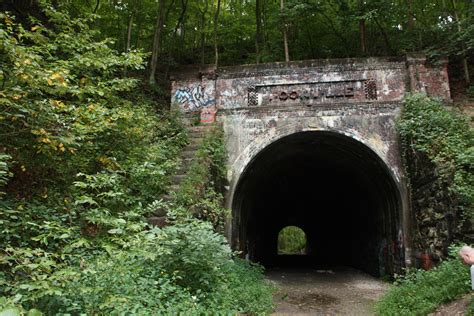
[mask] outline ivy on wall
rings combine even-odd
[[[410,180],[412,196],[412,205],[417,224],[415,242],[418,249],[440,256],[446,255],[449,244],[456,240],[467,239],[472,232],[474,218],[473,214],[474,198],[474,132],[467,119],[459,113],[444,106],[441,101],[431,99],[422,94],[415,94],[406,98],[402,114],[397,124],[403,147],[403,152]]]

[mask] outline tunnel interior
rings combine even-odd
[[[261,151],[249,164],[241,176],[235,191],[232,206],[233,217],[232,234],[233,245],[246,257],[267,267],[283,265],[310,265],[315,267],[348,266],[362,270],[375,276],[390,275],[400,270],[403,260],[400,224],[400,197],[399,190],[384,162],[367,146],[347,136],[329,132],[302,132],[287,136],[271,144]],[[306,233],[307,241],[304,258],[278,255],[278,233],[289,224],[299,227]]]

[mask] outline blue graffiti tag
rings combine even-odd
[[[200,108],[215,104],[215,100],[208,95],[204,93],[204,90],[201,85],[195,85],[197,86],[188,87],[177,89],[174,95],[176,102],[182,105],[184,109],[191,111],[196,110]]]

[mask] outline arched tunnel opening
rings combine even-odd
[[[387,166],[369,147],[350,137],[333,132],[302,132],[287,136],[267,146],[251,161],[241,176],[233,196],[232,209],[233,214],[232,235],[233,246],[246,257],[267,267],[309,265],[314,267],[349,266],[362,270],[374,276],[391,275],[403,266],[404,250],[402,244],[400,192]],[[301,228],[306,234],[305,256],[283,256],[278,254],[278,233],[289,224]]]

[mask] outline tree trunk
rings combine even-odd
[[[288,45],[287,28],[287,22],[285,18],[283,21],[283,37],[284,45],[285,57],[285,61],[288,62],[290,61]],[[280,0],[280,8],[282,14],[284,11],[284,0]]]
[[[327,21],[327,25],[333,30],[334,35],[340,39],[344,47],[349,47],[348,41],[346,39],[341,32],[339,32],[333,22],[333,19],[329,16],[322,10],[318,11],[318,13],[322,15],[326,20]]]
[[[204,10],[201,11],[199,7],[200,14],[201,12],[200,29],[200,39],[201,57],[201,65],[205,65],[205,45],[206,39],[205,34],[206,20],[206,16],[208,9],[208,0],[203,0],[205,1],[205,5]]]
[[[407,0],[408,12],[408,29],[411,33],[414,29],[414,14],[413,1],[415,0]]]
[[[140,21],[140,19],[137,20],[137,25],[136,29],[137,29],[136,33],[135,46],[137,49],[140,48],[140,42],[142,29]]]
[[[470,80],[470,76],[468,60],[467,56],[463,53],[461,57],[462,57],[462,62],[464,73],[466,85],[469,86],[471,82]],[[460,33],[462,32],[462,28],[460,22],[459,16],[458,14],[456,0],[452,0],[453,9],[454,13],[454,18],[457,25],[458,31]],[[462,45],[463,50],[465,50],[465,45],[463,42]]]
[[[141,0],[137,0],[135,3],[135,10],[133,10],[134,16],[135,21],[136,19],[135,36],[135,45],[134,45],[136,49],[139,49],[140,45],[140,40],[142,28],[142,20],[141,16],[142,8],[143,4]]]
[[[217,6],[214,17],[214,41],[215,61],[215,67],[217,70],[219,60],[218,47],[218,20],[220,11],[221,1],[222,0],[217,0]]]
[[[181,4],[182,8],[180,15],[177,22],[174,30],[173,37],[175,38],[177,34],[179,29],[183,27],[184,23],[184,18],[187,12],[188,0],[182,0]]]
[[[125,49],[125,53],[129,53],[131,44],[131,37],[133,22],[133,18],[134,14],[133,11],[130,15],[128,23],[127,33]],[[124,77],[128,76],[127,75],[127,68],[125,65],[123,73]]]
[[[256,0],[256,64],[260,63],[260,59],[262,50],[263,42],[262,21],[262,1],[264,0]]]
[[[182,52],[184,48],[185,43],[184,42],[184,30],[186,11],[187,13],[188,0],[182,0],[181,3],[181,12],[174,29],[173,34],[173,49],[176,61],[177,60],[179,60],[182,55]],[[179,36],[179,40],[177,40],[177,36]]]
[[[365,56],[367,52],[366,49],[366,26],[365,21],[364,19],[360,19],[359,22],[360,40],[360,47],[361,53],[364,57]]]
[[[98,9],[100,4],[100,0],[97,0],[96,3],[96,5],[93,11],[94,15],[96,13]]]
[[[363,0],[359,0],[359,11],[360,17],[359,22],[360,42],[360,47],[361,53],[364,57],[367,53],[366,48],[366,23],[365,18],[362,17],[364,13],[364,2]]]
[[[382,35],[385,45],[385,53],[389,55],[393,54],[389,38],[387,33],[379,21],[378,18],[374,18],[374,20],[378,27]]]
[[[161,41],[164,21],[165,5],[165,0],[159,0],[158,15],[156,22],[155,29],[153,44],[152,53],[150,63],[150,69],[149,84],[152,86],[156,85],[156,79],[155,79],[158,57],[161,47]]]
[[[130,50],[131,42],[131,38],[133,23],[134,14],[133,11],[130,15],[128,25],[126,42],[125,51],[125,53],[128,53]]]

